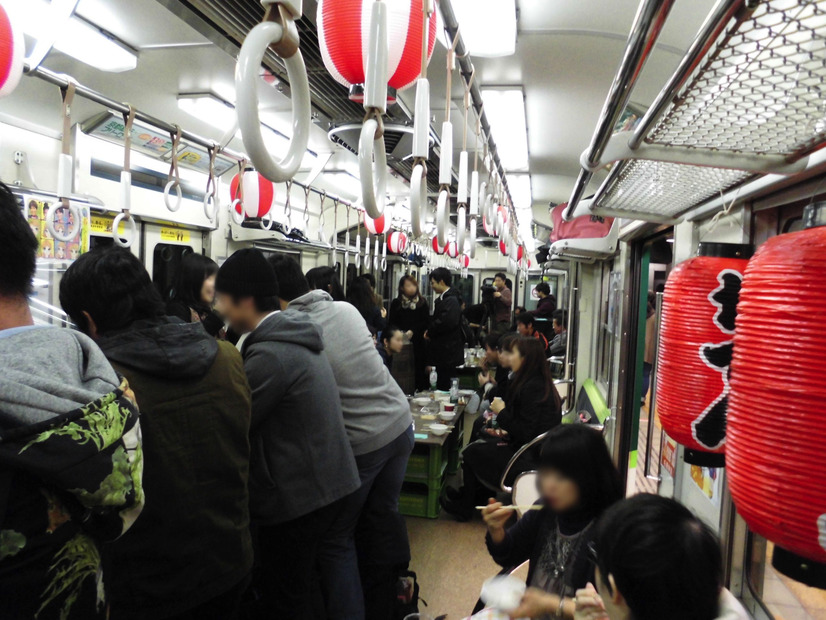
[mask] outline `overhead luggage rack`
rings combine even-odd
[[[628,97],[616,97],[617,83],[613,87],[591,146],[582,156],[583,169],[565,215],[570,220],[593,172],[612,162],[618,162],[587,206],[594,213],[654,221],[674,221],[701,203],[759,174],[794,174],[805,169],[810,154],[826,145],[826,0],[719,0],[680,65],[634,131],[613,135],[601,148],[595,137],[624,110]],[[650,0],[642,0],[641,13]],[[633,83],[624,85],[628,95]]]

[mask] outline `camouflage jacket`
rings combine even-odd
[[[0,618],[7,620],[93,619],[106,617],[98,543],[117,538],[131,526],[143,507],[142,473],[143,463],[137,405],[125,379],[119,388],[84,406],[43,422],[8,429],[0,433]]]

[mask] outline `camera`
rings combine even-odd
[[[494,294],[497,289],[492,285],[486,284],[481,286],[482,301],[483,303],[488,302],[494,302]]]

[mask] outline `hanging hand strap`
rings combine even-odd
[[[181,127],[177,125],[174,125],[176,131],[170,133],[172,144],[170,167],[170,171],[168,175],[168,181],[164,189],[164,199],[167,209],[172,212],[178,211],[181,207],[183,195],[180,180],[178,153],[182,132]],[[176,201],[171,203],[170,194],[173,187],[176,191]]]

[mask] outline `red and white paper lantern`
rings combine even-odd
[[[506,257],[509,255],[509,245],[507,240],[504,234],[499,238],[499,250],[502,255]]]
[[[395,231],[390,233],[387,239],[387,245],[388,251],[394,254],[401,254],[406,250],[408,241],[407,236],[405,233],[399,231]]]
[[[820,226],[771,238],[760,247],[746,269],[740,294],[730,383],[731,387],[726,452],[729,485],[737,511],[753,531],[775,543],[773,565],[797,581],[826,589],[826,428],[823,411],[826,400],[826,331],[822,322],[826,305],[826,226]],[[804,220],[817,225],[817,205],[808,208]]]
[[[488,218],[483,216],[482,219],[483,228],[486,234],[490,236],[495,236],[495,228],[494,223],[489,220]]]
[[[239,195],[239,175],[237,174],[232,178],[230,186],[230,193],[233,201],[241,198],[241,202],[235,208],[236,212],[242,213],[241,207],[243,206],[243,213],[249,218],[263,218],[271,211],[275,193],[273,183],[252,169],[248,169],[244,171],[243,182],[243,195]]]
[[[459,255],[458,245],[456,241],[449,241],[446,246],[445,251],[450,258],[457,258]]]
[[[686,447],[685,461],[696,465],[721,466],[725,464],[724,458],[728,402],[730,389],[728,376],[731,363],[736,314],[741,282],[751,251],[751,246],[716,243],[700,245],[700,255],[678,265],[670,275],[665,287],[659,339],[656,403],[658,414],[668,435]]]
[[[383,215],[375,219],[369,217],[365,211],[364,216],[364,225],[368,232],[374,235],[380,235],[385,233],[389,228],[387,218]]]
[[[466,254],[462,254],[459,258],[460,264],[462,268],[466,269],[469,267],[470,263],[470,257]]]
[[[371,10],[374,0],[319,0],[317,14],[317,26],[321,51],[326,68],[337,81],[348,88],[365,83],[366,52],[369,48],[369,39]],[[388,85],[396,92],[413,84],[421,74],[423,11],[422,0],[384,0],[387,6],[389,51],[388,58]],[[437,29],[437,19],[435,10],[429,21],[428,63],[433,52]],[[359,90],[351,89],[351,98],[360,102]],[[390,101],[396,100],[391,89],[388,97]]]
[[[0,99],[12,93],[18,85],[22,76],[25,52],[25,45],[24,36],[18,25],[14,23],[4,6],[0,5]]]
[[[435,253],[439,255],[444,255],[447,250],[447,246],[439,246],[438,239],[435,235],[432,240],[432,248]]]

